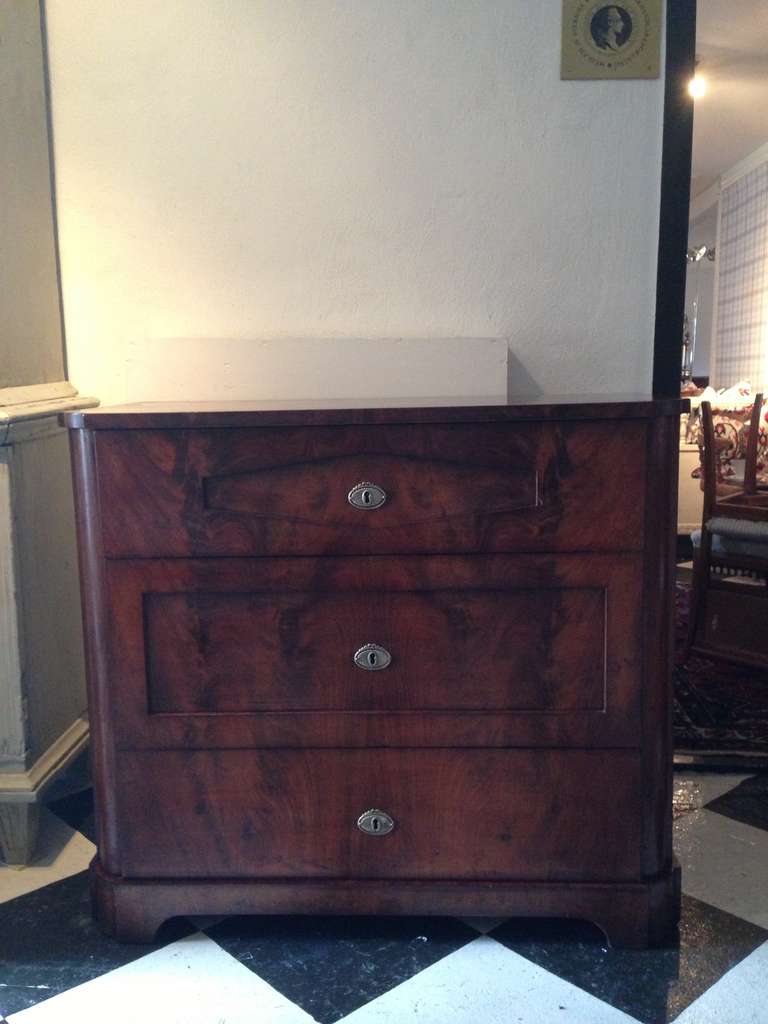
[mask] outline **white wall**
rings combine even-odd
[[[15,0],[11,3],[0,3],[0,390],[63,380],[64,374],[63,350],[53,224],[44,73],[39,6],[37,0]]]
[[[280,360],[279,338],[509,338],[512,393],[623,391],[650,388],[654,312],[663,81],[560,82],[560,4],[497,0],[47,0],[64,299],[72,381],[108,401],[137,398],[153,382],[128,367],[161,363],[170,382],[181,339],[204,339],[212,370],[231,359],[229,340],[276,339],[259,358]],[[258,358],[242,367],[249,393],[259,394]]]

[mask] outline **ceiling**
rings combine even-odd
[[[691,197],[698,196],[717,180],[722,173],[768,141],[768,0],[698,0],[696,53],[700,62],[698,70],[707,80],[707,94],[695,104],[692,180]]]

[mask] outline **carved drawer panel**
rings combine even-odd
[[[605,588],[596,586],[542,590],[461,590],[327,594],[321,603],[312,592],[194,592],[147,594],[144,605],[148,700],[151,713],[312,710],[495,709],[532,711],[605,710]]]
[[[118,561],[107,567],[112,602],[112,687],[121,707],[118,727],[124,745],[161,746],[195,742],[201,745],[339,745],[444,743],[446,728],[457,742],[539,744],[568,742],[624,744],[632,736],[639,700],[640,660],[640,565],[637,556],[524,556],[427,556],[332,559],[231,559]]]
[[[534,550],[638,550],[642,544],[645,423],[629,422],[618,435],[612,422],[449,424],[207,430],[104,430],[96,432],[99,491],[104,517],[104,545],[107,556],[292,555]]]

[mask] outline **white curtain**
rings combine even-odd
[[[717,284],[712,380],[715,387],[727,387],[739,380],[750,380],[754,388],[765,389],[768,384],[768,162],[764,162],[732,182],[723,182],[720,199],[720,214],[717,247]]]

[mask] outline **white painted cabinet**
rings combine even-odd
[[[83,748],[88,738],[81,621],[71,479],[66,431],[58,425],[58,412],[97,403],[77,398],[74,389],[65,383],[26,389],[29,393],[69,392],[68,396],[0,406],[0,852],[8,864],[23,865],[31,858],[35,840],[39,801],[46,787]]]
[[[18,0],[0,5],[0,40],[2,47],[0,102],[0,299],[0,856],[14,865],[26,864],[33,852],[39,801],[46,787],[84,746],[88,731],[85,713],[83,657],[69,459],[65,433],[56,421],[60,411],[95,404],[95,400],[82,400],[66,379],[51,181],[41,10],[38,0]]]

